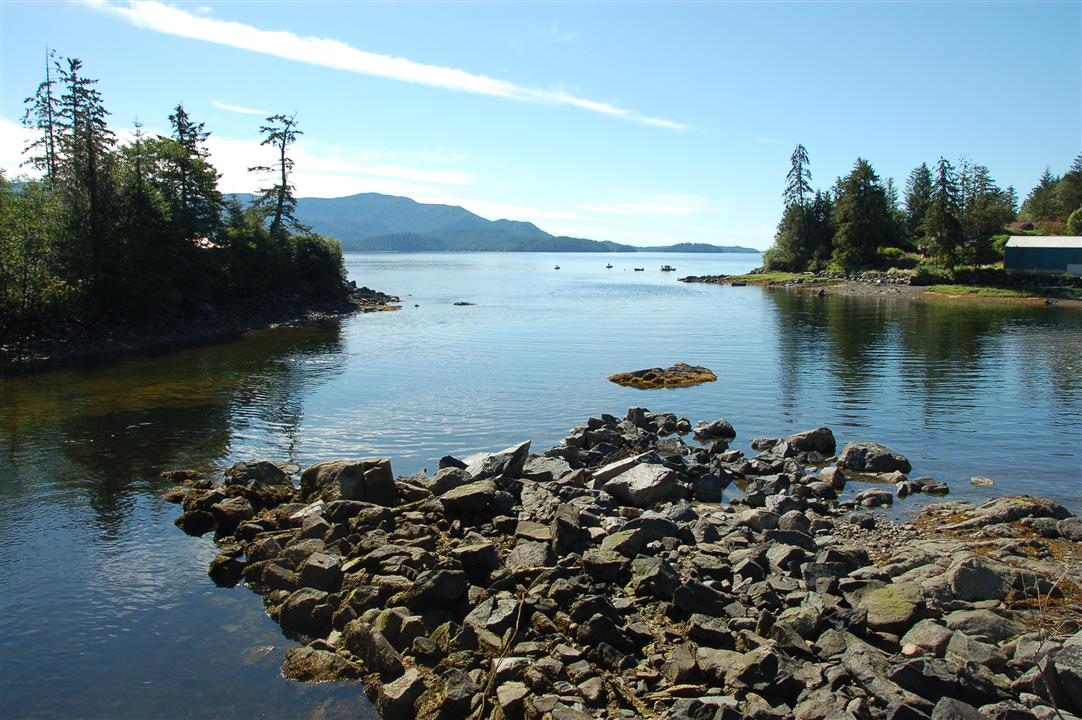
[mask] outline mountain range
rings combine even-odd
[[[656,251],[715,253],[756,253],[755,249],[737,246],[719,246],[697,243],[683,243],[662,247],[640,247],[612,242],[553,235],[528,222],[503,219],[489,220],[458,206],[420,203],[409,198],[375,193],[364,193],[338,198],[298,198],[296,218],[319,234],[335,237],[346,251],[493,251],[526,252],[561,251],[625,252]],[[253,195],[232,195],[243,203],[251,202]]]

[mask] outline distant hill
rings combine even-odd
[[[551,235],[532,223],[503,219],[491,221],[458,206],[419,203],[409,198],[375,193],[364,193],[340,198],[298,198],[296,215],[298,219],[318,233],[335,237],[346,251],[394,251],[403,252],[436,251],[579,252],[583,251],[604,252],[666,251],[677,252],[759,252],[753,249],[734,246],[722,247],[704,244],[682,243],[666,247],[641,248],[612,242]],[[239,194],[234,196],[243,203],[252,201],[253,195]]]

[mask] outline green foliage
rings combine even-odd
[[[871,165],[866,160],[858,158],[851,173],[840,181],[839,194],[834,215],[834,224],[837,229],[833,239],[833,259],[848,272],[874,266],[876,248],[882,245],[893,245],[895,240],[895,226],[885,189]]]
[[[893,268],[902,269],[911,269],[917,267],[919,260],[917,256],[911,254],[900,248],[894,247],[881,247],[876,249],[877,267],[884,270]]]
[[[915,238],[920,236],[924,218],[932,201],[933,189],[931,171],[925,162],[911,172],[907,180],[905,194],[905,225],[908,238]]]
[[[963,232],[960,220],[961,209],[958,179],[950,162],[942,157],[937,165],[936,178],[931,202],[921,227],[924,237],[925,254],[938,264],[949,269],[958,264],[963,241]]]
[[[1082,207],[1078,207],[1072,212],[1067,221],[1066,228],[1068,234],[1070,235],[1077,236],[1082,235]]]
[[[1024,220],[1039,221],[1049,219],[1055,219],[1060,216],[1062,207],[1060,201],[1059,188],[1060,180],[1051,173],[1050,168],[1046,167],[1037,185],[1029,194],[1023,204],[1020,215]]]
[[[146,137],[138,124],[132,141],[119,147],[105,121],[107,114],[95,81],[84,76],[80,60],[68,59],[48,66],[46,80],[28,101],[26,124],[38,134],[27,146],[28,162],[43,173],[44,180],[21,179],[16,185],[8,182],[0,171],[0,339],[29,336],[47,330],[50,323],[67,319],[98,322],[153,322],[195,316],[206,303],[223,304],[282,292],[320,298],[341,297],[346,291],[341,250],[335,241],[306,233],[296,238],[290,230],[301,227],[291,216],[289,187],[272,231],[266,226],[263,208],[245,209],[235,203],[224,209],[215,171],[202,144],[209,134],[178,105],[170,117],[173,137]]]
[[[1011,236],[1008,234],[997,234],[992,237],[992,251],[995,257],[996,261],[1002,261],[1005,253],[1005,247]]]
[[[1082,154],[1076,157],[1068,171],[1061,179],[1058,188],[1059,200],[1062,217],[1068,219],[1082,206]],[[1076,232],[1072,234],[1080,234]]]
[[[929,262],[923,261],[918,264],[910,281],[912,285],[921,286],[925,286],[949,283],[953,280],[953,276],[947,269]]]

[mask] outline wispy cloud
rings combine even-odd
[[[211,103],[213,107],[226,111],[236,113],[246,114],[267,116],[272,113],[264,110],[251,108],[227,103],[211,98]]]
[[[787,146],[792,144],[788,142],[772,138],[762,137],[758,137],[755,139],[759,142],[772,145]]]
[[[138,27],[165,33],[361,74],[451,90],[537,103],[573,106],[609,116],[656,127],[679,130],[686,129],[684,123],[643,115],[636,111],[608,103],[581,98],[561,90],[538,89],[453,68],[420,63],[404,58],[372,53],[333,39],[308,36],[303,37],[287,31],[264,30],[243,23],[196,16],[177,7],[153,0],[133,0],[126,6],[115,5],[107,0],[84,0],[88,5],[124,18]]]
[[[563,43],[570,42],[576,39],[579,34],[579,30],[568,28],[561,26],[559,22],[554,22],[548,28],[549,34],[555,41]]]
[[[694,215],[706,209],[706,201],[698,196],[677,194],[659,194],[651,196],[641,197],[631,201],[615,202],[604,202],[580,204],[581,209],[593,212],[616,215],[659,215],[682,216]]]

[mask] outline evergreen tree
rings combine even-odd
[[[175,226],[182,238],[189,241],[213,235],[219,227],[222,200],[217,188],[218,174],[208,161],[209,153],[204,145],[210,134],[204,128],[204,123],[194,123],[180,103],[168,118],[173,128],[172,139],[177,145],[167,149],[165,180],[169,185],[169,194]]]
[[[944,157],[938,163],[931,203],[925,215],[922,225],[926,254],[944,267],[953,268],[957,263],[963,240],[963,234],[961,225],[958,181],[952,165]]]
[[[802,144],[798,144],[791,155],[791,168],[787,175],[787,185],[783,195],[786,206],[794,205],[805,206],[805,197],[811,193],[810,182],[812,178],[810,170],[808,166],[809,162],[806,148]]]
[[[23,125],[36,131],[39,135],[24,149],[24,154],[30,154],[26,162],[38,170],[44,172],[47,182],[52,185],[59,175],[59,153],[57,145],[57,130],[56,126],[59,100],[55,93],[56,82],[52,76],[52,66],[55,62],[55,53],[46,49],[45,78],[37,87],[34,95],[25,99],[26,108],[23,119]]]
[[[933,192],[932,175],[930,170],[926,163],[922,163],[909,174],[906,185],[905,196],[905,212],[907,236],[911,239],[920,238],[922,223],[930,205]]]
[[[1061,215],[1066,219],[1077,209],[1082,206],[1082,153],[1075,158],[1069,169],[1060,180],[1058,190]]]
[[[1059,218],[1061,214],[1061,209],[1058,189],[1059,179],[1050,173],[1050,168],[1046,167],[1037,185],[1027,197],[1022,206],[1021,215],[1028,220],[1036,221]]]
[[[274,147],[278,155],[276,165],[251,167],[249,171],[276,174],[278,182],[267,188],[261,190],[255,204],[270,220],[270,232],[273,237],[283,239],[288,237],[290,230],[305,232],[311,229],[298,222],[294,215],[296,207],[295,188],[290,184],[289,176],[292,171],[294,163],[287,153],[288,149],[302,133],[297,127],[295,117],[278,114],[266,118],[266,124],[259,128],[264,137],[261,145]]]
[[[858,158],[851,173],[840,181],[840,193],[835,210],[835,221],[836,231],[833,241],[833,260],[847,272],[874,265],[877,247],[894,245],[894,227],[888,204],[887,194],[872,166],[864,159]]]
[[[987,168],[981,165],[971,165],[969,182],[970,190],[969,198],[961,211],[961,218],[965,259],[975,265],[989,264],[998,258],[993,245],[993,236],[1002,232],[1005,225],[1013,219],[1014,215],[1009,195],[997,187]]]

